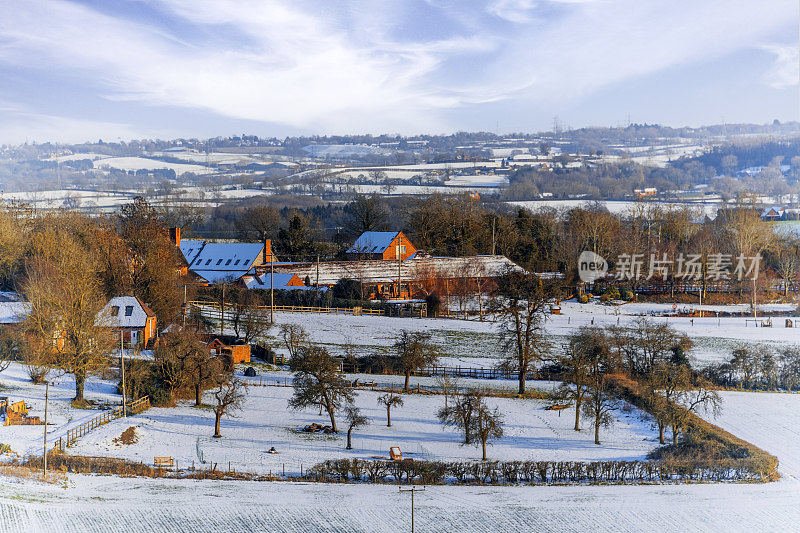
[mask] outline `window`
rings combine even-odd
[[[128,317],[132,316],[133,310],[133,306],[126,306],[125,309],[125,316]]]
[[[237,259],[234,263],[234,265],[238,265],[239,264],[241,260],[239,259]]]
[[[207,266],[211,263],[212,259],[208,259],[205,264]]]
[[[228,259],[226,263],[225,262],[225,266],[231,265],[230,264],[232,260],[233,259]]]
[[[120,309],[120,307],[118,306],[112,306],[111,309],[111,316],[118,316]]]
[[[216,266],[218,266],[222,263],[223,259],[219,259],[216,264]]]

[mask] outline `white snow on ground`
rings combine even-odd
[[[94,168],[114,168],[127,171],[132,170],[139,170],[172,169],[179,175],[188,172],[192,172],[200,174],[205,174],[210,172],[208,168],[200,165],[184,163],[169,163],[141,157],[111,157],[93,161]]]
[[[595,203],[584,199],[575,199],[573,200],[540,200],[507,202],[511,205],[521,207],[532,210],[536,210],[542,208],[565,209],[570,209],[578,207],[584,207],[589,203]],[[679,208],[687,207],[696,210],[704,215],[715,216],[720,206],[719,202],[711,203],[695,203],[649,202],[648,205],[657,205],[664,208],[668,208],[672,207]],[[624,214],[630,212],[633,207],[641,204],[641,202],[627,201],[604,200],[598,202],[607,208],[611,213],[618,214]]]
[[[244,408],[237,418],[224,417],[222,428],[224,439],[213,439],[214,416],[212,410],[183,403],[174,408],[154,408],[135,416],[110,422],[79,439],[70,453],[85,455],[108,455],[151,463],[154,456],[173,456],[182,466],[199,465],[201,459],[227,466],[229,462],[235,470],[259,473],[285,471],[294,473],[329,458],[387,456],[390,446],[399,446],[406,456],[436,460],[480,459],[478,448],[460,446],[461,436],[456,430],[443,428],[435,417],[444,400],[442,395],[403,395],[405,404],[392,410],[392,428],[386,427],[385,409],[376,402],[380,392],[359,391],[356,403],[372,420],[369,426],[353,433],[353,450],[345,450],[345,435],[306,434],[298,430],[313,422],[328,424],[330,420],[315,409],[295,411],[288,408],[292,387],[273,386],[276,382],[292,384],[288,373],[272,373],[263,380],[270,386],[249,386]],[[583,460],[606,459],[642,459],[655,445],[655,430],[646,414],[631,408],[616,411],[616,424],[600,432],[604,446],[595,446],[592,431],[572,431],[574,411],[546,411],[547,401],[489,398],[490,405],[497,406],[506,417],[505,436],[488,449],[490,457],[499,459]],[[71,379],[62,378],[51,388],[48,435],[51,443],[67,430],[99,413],[72,409],[68,405],[73,393]],[[30,384],[21,365],[14,364],[0,378],[10,389],[2,392],[14,401],[25,400],[30,406],[32,415],[43,416],[44,386]],[[42,450],[42,426],[7,426],[0,428],[0,442],[7,443],[19,454],[38,453]],[[91,380],[87,389],[87,398],[119,403],[113,383]],[[130,426],[136,426],[139,443],[120,447],[111,442]],[[340,431],[345,423],[341,413],[337,421]],[[212,404],[213,398],[208,392],[204,403]],[[274,446],[279,454],[266,454]],[[249,383],[258,384],[259,379],[250,379]]]
[[[800,520],[800,483],[796,478],[800,461],[796,427],[800,427],[800,395],[725,393],[725,414],[716,422],[753,442],[780,457],[783,480],[767,484],[714,484],[702,485],[514,487],[434,486],[415,496],[417,531],[611,531],[675,531],[795,531]],[[134,479],[72,475],[64,486],[0,479],[0,531],[105,531],[148,532],[152,531],[201,532],[205,531],[390,532],[409,530],[409,497],[393,485],[234,482]]]
[[[442,362],[449,365],[472,366],[493,366],[501,355],[497,337],[498,325],[489,316],[486,321],[454,319],[431,319],[291,313],[276,313],[276,324],[295,323],[303,326],[315,342],[332,346],[335,352],[343,345],[361,346],[360,354],[378,351],[391,344],[402,329],[428,332],[446,355]],[[555,346],[580,326],[628,325],[642,316],[668,323],[694,340],[696,346],[692,353],[698,365],[730,358],[732,349],[739,343],[763,343],[778,347],[787,344],[800,344],[800,328],[786,328],[783,317],[772,318],[773,327],[757,327],[762,323],[747,317],[707,317],[699,318],[658,316],[665,312],[672,312],[671,304],[645,304],[633,303],[617,306],[594,303],[584,304],[568,301],[562,303],[562,315],[549,315],[545,326]],[[704,312],[746,310],[746,306],[704,306]],[[761,308],[778,311],[794,309],[794,304],[768,304]],[[693,308],[690,304],[680,304],[678,310]],[[272,342],[279,344],[277,337]]]

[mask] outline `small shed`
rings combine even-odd
[[[227,344],[219,338],[215,338],[208,344],[209,352],[215,355],[227,357],[231,364],[248,363],[251,359],[251,346],[248,344]]]

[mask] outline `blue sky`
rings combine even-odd
[[[628,121],[681,125],[798,120],[798,3],[794,0],[669,0],[401,0],[281,1],[217,0],[152,0],[124,1],[5,0],[0,18],[0,143],[188,137],[202,137],[245,133],[266,136],[343,133],[445,133],[459,130],[536,131],[551,128],[556,115],[563,126],[622,125]]]

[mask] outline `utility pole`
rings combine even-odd
[[[317,255],[316,266],[316,295],[317,301],[319,298],[319,275],[320,261],[320,257],[321,256]],[[319,301],[318,300],[317,305],[319,305]]]
[[[270,257],[271,261],[270,262],[270,322],[274,325],[274,285],[273,281],[274,275],[274,258],[271,253]]]
[[[188,312],[187,303],[187,287],[186,283],[184,283],[183,288],[184,288],[183,309],[183,326],[185,329],[186,323],[186,316]]]
[[[226,285],[223,281],[222,288],[222,297],[220,309],[220,335],[224,337],[224,316],[225,294],[225,289]]]
[[[415,492],[424,492],[426,488],[418,488],[414,486],[409,489],[398,488],[400,493],[409,492],[411,493],[411,533],[414,533],[415,529],[415,515],[414,498]]]
[[[397,256],[398,260],[398,287],[397,294],[399,300],[401,297],[401,285],[402,281],[401,277],[402,259],[402,234],[398,234],[398,238]]]
[[[123,332],[120,328],[120,359],[121,365],[122,387],[122,403],[123,417],[127,417],[126,406],[126,389],[125,376],[124,355],[124,351]]]
[[[496,217],[493,216],[492,221],[492,236],[491,251],[491,255],[494,256],[495,254],[495,231]]]
[[[49,381],[46,381],[46,391],[45,406],[43,439],[44,441],[43,469],[43,474],[46,482],[47,464],[47,432],[48,414],[49,392]]]

